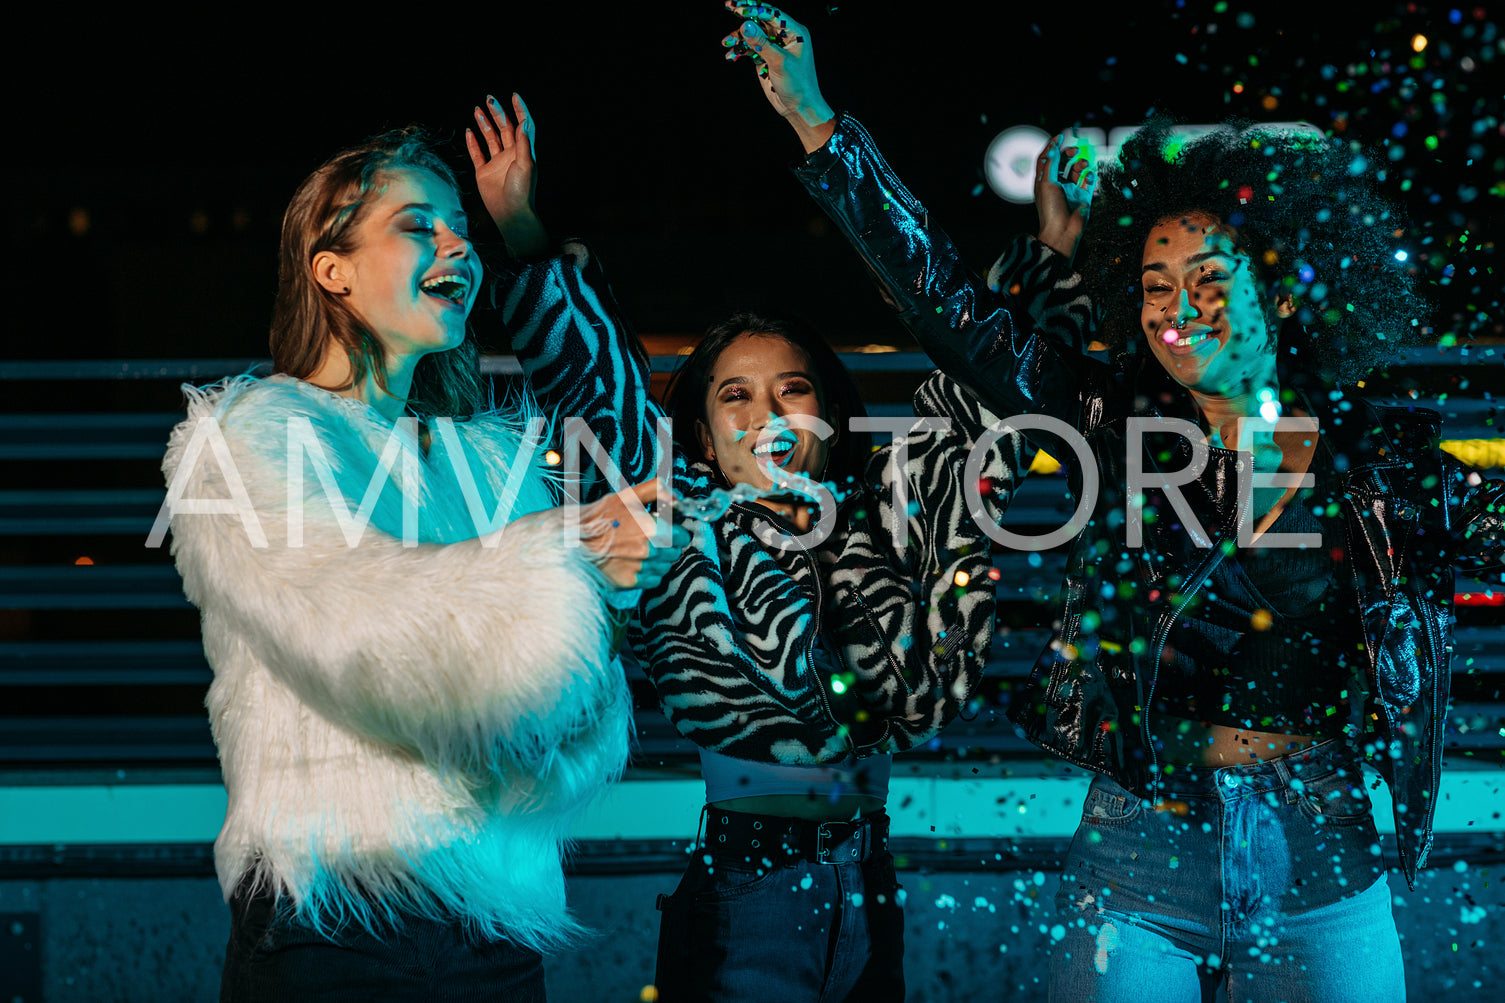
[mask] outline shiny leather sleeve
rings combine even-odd
[[[849,115],[842,115],[830,140],[794,171],[798,179],[850,242],[869,267],[899,318],[941,370],[973,391],[991,410],[1003,416],[1025,413],[1046,414],[1078,427],[1084,366],[1099,364],[1083,356],[1084,344],[1062,329],[1037,323],[1006,291],[995,291],[965,266],[955,245],[896,176],[861,125]]]
[[[1457,539],[1456,567],[1475,572],[1505,572],[1505,480],[1486,477],[1478,470],[1444,454],[1443,474],[1448,488],[1449,520]]]

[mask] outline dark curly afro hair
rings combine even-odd
[[[1083,243],[1082,275],[1097,288],[1102,317],[1100,338],[1115,351],[1137,351],[1143,340],[1140,328],[1142,254],[1148,231],[1160,221],[1205,212],[1233,228],[1239,250],[1248,255],[1259,279],[1269,290],[1267,313],[1283,370],[1299,369],[1330,382],[1353,384],[1394,357],[1404,344],[1418,339],[1428,322],[1429,305],[1419,293],[1415,275],[1394,256],[1410,229],[1402,211],[1379,192],[1383,163],[1354,143],[1245,123],[1228,124],[1191,139],[1174,133],[1174,120],[1162,114],[1151,119],[1122,146],[1117,162],[1103,170]],[[1272,303],[1280,295],[1293,296],[1298,314],[1283,324],[1275,316]]]

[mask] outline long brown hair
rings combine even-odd
[[[322,250],[347,255],[356,249],[358,227],[383,172],[411,168],[429,170],[458,191],[457,179],[419,127],[409,127],[385,132],[334,155],[302,182],[285,212],[281,233],[278,288],[270,332],[270,347],[275,371],[303,379],[318,368],[331,339],[343,348],[350,362],[351,378],[339,391],[361,383],[369,372],[386,389],[385,350],[338,295],[329,294],[315,279],[311,261]],[[417,413],[438,416],[469,416],[490,406],[480,371],[478,346],[468,328],[463,342],[454,349],[427,354],[417,364],[408,403]]]

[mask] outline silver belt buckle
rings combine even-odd
[[[821,823],[817,829],[817,839],[816,854],[817,862],[823,864],[829,863],[830,847],[826,844],[832,835],[826,823]]]

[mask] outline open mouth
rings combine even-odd
[[[1164,338],[1165,342],[1169,348],[1183,350],[1192,348],[1205,342],[1213,337],[1212,331],[1208,329],[1188,333],[1183,331],[1179,337],[1169,337],[1175,333],[1175,329],[1170,329]]]
[[[754,446],[753,455],[758,461],[768,461],[781,466],[788,460],[797,445],[797,440],[792,434],[782,433]]]
[[[433,277],[422,282],[420,288],[426,294],[461,306],[465,304],[469,288],[469,282],[464,276],[451,274]]]

